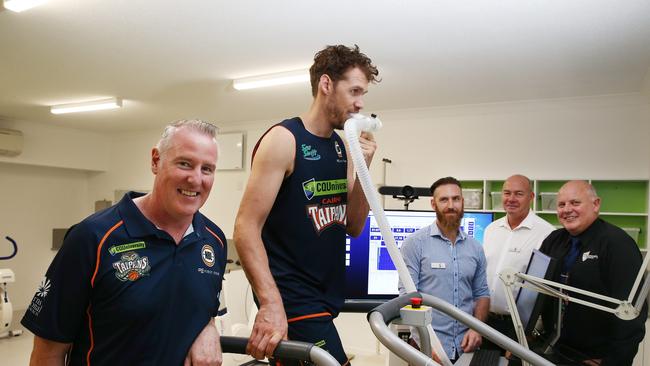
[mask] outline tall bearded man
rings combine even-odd
[[[480,243],[460,230],[460,223],[464,213],[464,203],[460,182],[451,176],[437,180],[431,187],[432,197],[431,205],[436,214],[437,220],[430,225],[421,229],[407,238],[401,248],[403,258],[418,291],[438,297],[482,321],[486,321],[489,308],[489,293],[486,275],[486,259]],[[472,352],[482,344],[482,337],[478,333],[459,322],[440,312],[434,311],[432,325],[449,359],[453,362],[464,352]],[[400,282],[400,292],[404,293],[404,286]],[[439,360],[438,356],[434,354],[433,359]]]

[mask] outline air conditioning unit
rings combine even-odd
[[[23,132],[16,130],[6,129],[0,128],[0,156],[15,156],[19,155],[22,151],[23,147]]]

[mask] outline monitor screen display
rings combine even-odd
[[[357,238],[347,237],[346,253],[346,299],[389,299],[398,296],[398,275],[372,211],[366,220],[362,233]],[[435,212],[429,211],[414,211],[386,210],[385,212],[398,248],[399,248],[407,237],[421,228],[431,224],[435,221]],[[482,243],[484,231],[488,224],[492,222],[493,214],[485,212],[466,212],[461,222],[461,229],[470,236]]]
[[[522,325],[527,335],[532,335],[534,329],[537,321],[541,313],[543,305],[543,298],[537,291],[525,287],[521,287],[518,292],[516,299],[516,304]],[[536,249],[534,249],[530,258],[528,266],[525,273],[538,278],[547,279],[551,279],[556,263],[552,258]]]

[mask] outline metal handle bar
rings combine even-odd
[[[440,299],[430,295],[413,292],[391,300],[376,308],[367,315],[373,331],[380,341],[396,355],[414,365],[435,365],[432,360],[415,349],[409,346],[389,330],[387,326],[391,321],[400,317],[399,309],[409,304],[412,297],[419,297],[423,299],[423,303],[457,320],[473,329],[494,343],[536,366],[553,366],[553,364],[537,354],[524,347],[470,315],[456,308],[450,304]]]
[[[281,341],[275,349],[273,356],[280,358],[288,358],[297,360],[314,362],[317,366],[340,366],[339,362],[326,351],[309,343],[294,341]],[[227,353],[231,353],[246,354],[246,347],[249,339],[243,337],[221,336],[221,340],[222,352]]]

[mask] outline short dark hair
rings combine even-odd
[[[315,54],[314,62],[310,69],[310,76],[312,91],[312,95],[316,98],[320,77],[325,74],[335,83],[343,78],[343,74],[351,68],[358,67],[365,75],[369,82],[376,83],[380,81],[377,77],[378,75],[378,69],[367,56],[359,51],[358,44],[353,47],[349,47],[342,45],[331,45]]]
[[[436,189],[440,186],[450,184],[457,185],[461,190],[462,188],[461,183],[455,178],[449,176],[447,177],[441,178],[437,180],[432,184],[430,188],[431,194],[433,196],[435,192]]]

